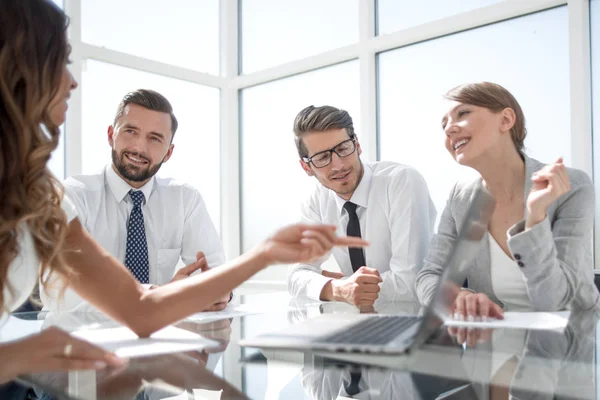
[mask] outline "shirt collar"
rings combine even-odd
[[[147,202],[153,190],[154,184],[154,177],[151,178],[145,185],[138,189],[132,187],[115,172],[111,163],[105,168],[105,178],[107,183],[116,199],[119,203],[126,197],[130,190],[140,190],[142,191]]]
[[[368,200],[370,187],[373,174],[371,166],[363,163],[364,172],[362,178],[349,201],[361,207],[367,208],[368,204]],[[342,213],[344,204],[348,201],[335,194],[334,193],[334,197],[340,214]]]

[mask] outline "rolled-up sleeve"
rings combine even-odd
[[[322,275],[321,270],[321,266],[330,256],[330,252],[313,263],[301,263],[293,265],[289,270],[287,277],[288,292],[293,296],[304,296],[314,300],[320,300],[321,293],[326,284],[332,279]],[[313,224],[322,223],[320,215],[318,211],[318,196],[315,194],[308,199],[301,207],[301,221],[305,223],[309,223]]]
[[[436,214],[435,208],[431,200],[426,182],[419,172],[411,168],[403,170],[395,179],[389,190],[390,207],[389,218],[392,256],[390,262],[390,270],[381,274],[382,280],[380,296],[390,301],[407,300],[414,297],[415,278],[418,272],[422,267],[433,231]]]

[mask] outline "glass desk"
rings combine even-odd
[[[314,302],[306,299],[292,299],[286,292],[240,296],[234,301],[262,309],[263,313],[231,318],[205,323],[183,321],[175,326],[197,333],[218,343],[214,348],[130,359],[128,364],[116,370],[56,372],[21,376],[18,380],[21,384],[33,387],[38,398],[93,399],[263,399],[433,399],[560,398],[597,399],[596,354],[596,329],[600,314],[597,310],[572,315],[564,332],[535,330],[499,329],[484,332],[472,330],[469,334],[474,346],[461,345],[444,327],[435,333],[425,345],[406,356],[386,356],[270,350],[242,348],[237,344],[240,339],[253,337],[321,314],[336,313],[359,313],[358,309],[347,304]],[[95,329],[119,326],[98,313],[68,313],[56,315],[41,312],[14,314],[22,324],[0,327],[20,331],[8,333],[17,336],[54,325],[71,332],[82,328]],[[376,303],[373,312],[418,315],[421,306],[411,303]]]

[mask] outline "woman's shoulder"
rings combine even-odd
[[[478,177],[474,178],[460,180],[456,182],[450,194],[450,199],[461,199],[468,198],[472,197],[474,193],[480,189],[484,188],[482,179],[479,175]]]
[[[592,180],[587,173],[581,170],[574,168],[566,167],[567,173],[572,187],[593,186]]]

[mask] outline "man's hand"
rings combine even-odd
[[[203,310],[204,312],[213,311],[220,311],[226,308],[230,298],[230,293],[226,294],[226,295],[219,299],[214,303],[210,306]]]
[[[199,270],[204,272],[210,269],[207,263],[205,256],[203,252],[199,251],[196,255],[196,261],[178,270],[170,282],[174,282],[188,277],[195,272]]]
[[[190,276],[195,272],[199,270],[206,273],[210,268],[207,263],[206,258],[203,252],[199,251],[196,255],[196,261],[179,270],[172,279],[171,282],[186,278]],[[220,311],[226,308],[230,298],[230,293],[228,293],[225,295],[203,311]]]
[[[380,289],[379,285],[382,281],[378,271],[375,269],[364,266],[357,270],[354,274],[347,279],[340,279],[329,281],[323,289],[321,293],[321,300],[342,301],[358,306],[369,306],[373,305],[378,296]]]
[[[335,272],[323,270],[322,273],[322,275],[329,278],[337,279],[341,279],[345,276],[340,272]]]

